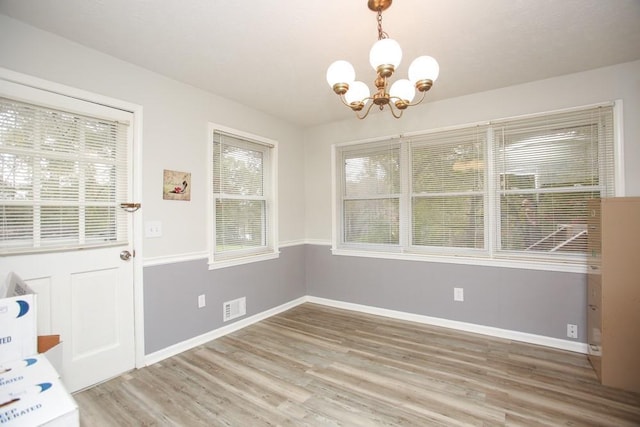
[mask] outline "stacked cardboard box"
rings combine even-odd
[[[66,390],[57,371],[48,359],[49,352],[38,355],[38,341],[42,345],[41,352],[47,350],[53,345],[54,350],[50,354],[56,361],[59,357],[59,346],[54,345],[60,340],[53,337],[37,337],[36,302],[37,296],[16,274],[10,273],[5,284],[0,290],[0,296],[5,295],[0,300],[0,426],[27,426],[70,427],[79,425],[79,416],[77,404]]]

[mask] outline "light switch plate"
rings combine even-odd
[[[148,221],[146,222],[145,223],[145,237],[148,238],[154,238],[161,237],[162,235],[162,223],[159,221]]]

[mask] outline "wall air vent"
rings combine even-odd
[[[236,318],[242,316],[246,315],[246,296],[238,299],[226,302],[223,303],[223,321],[225,322]]]

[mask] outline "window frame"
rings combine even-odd
[[[624,175],[622,153],[623,142],[622,133],[622,101],[614,101],[497,120],[409,133],[399,136],[332,144],[332,253],[336,255],[437,262],[554,271],[586,273],[587,269],[586,262],[586,255],[573,256],[547,257],[540,253],[525,254],[520,251],[505,251],[499,249],[500,191],[495,182],[494,147],[493,123],[532,117],[551,115],[600,107],[613,107],[613,149],[612,174],[615,193],[609,196],[624,196]],[[485,250],[448,248],[417,246],[411,245],[411,166],[407,154],[409,141],[430,134],[468,128],[477,126],[488,126],[485,153],[485,165],[487,169],[485,174],[484,221]],[[399,141],[405,153],[401,168],[409,169],[401,172],[402,197],[404,198],[404,216],[401,209],[401,244],[397,247],[374,247],[362,245],[347,245],[343,241],[341,196],[342,192],[341,183],[343,174],[341,162],[344,153],[353,149],[366,150],[368,146]]]
[[[273,140],[213,123],[208,123],[208,150],[207,162],[208,180],[208,214],[207,219],[208,261],[209,269],[216,269],[279,258],[278,233],[278,203],[277,194],[278,160],[278,142]],[[264,196],[257,198],[253,196],[245,197],[237,197],[244,199],[259,199],[265,201],[265,216],[263,234],[265,241],[265,245],[236,251],[224,252],[216,252],[216,203],[219,199],[214,192],[214,136],[216,132],[260,146],[266,154],[263,164]]]

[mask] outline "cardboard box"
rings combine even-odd
[[[27,386],[38,383],[59,379],[59,374],[50,362],[45,355],[34,355],[34,356],[6,363],[0,365],[0,390],[8,390]]]
[[[47,381],[0,386],[0,425],[15,427],[31,427],[35,426],[58,427],[79,427],[79,412],[78,407],[72,396],[68,393],[59,379],[52,379]]]
[[[36,295],[31,288],[14,273],[10,273],[3,288],[6,297],[0,299],[0,363],[18,360],[37,353],[37,329],[36,306]]]
[[[48,360],[59,375],[64,382],[63,361],[63,354],[62,343],[60,340],[60,335],[43,335],[37,337],[37,349],[39,354],[43,354]]]
[[[54,366],[50,363],[45,355],[41,354],[20,360],[6,363],[0,366],[0,424],[14,427],[21,426],[75,427],[79,425],[79,414],[77,404],[64,387]]]

